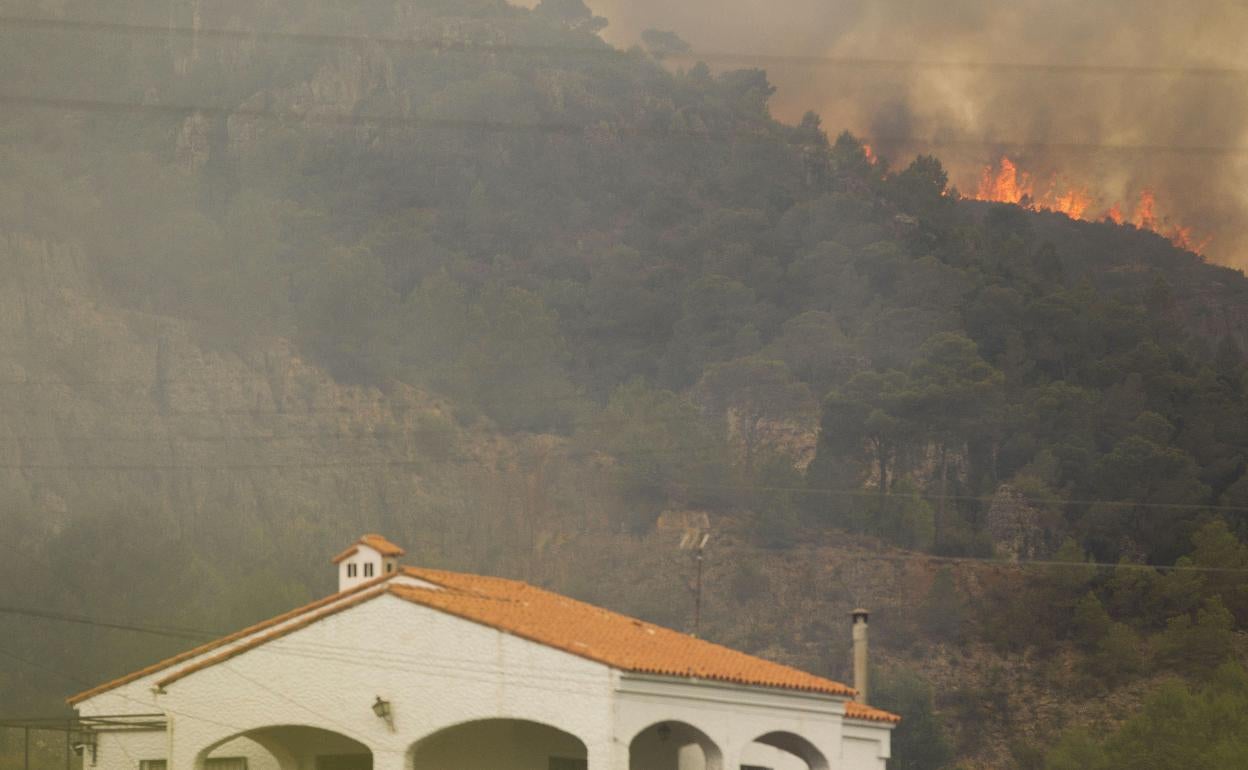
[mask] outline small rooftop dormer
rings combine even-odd
[[[366,534],[348,548],[333,558],[332,562],[337,565],[339,592],[345,591],[377,577],[395,572],[398,568],[398,557],[404,556],[405,550],[380,535],[374,534]]]

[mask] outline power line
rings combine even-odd
[[[341,645],[342,655],[336,655],[323,651],[301,651],[286,649],[256,648],[260,651],[314,661],[330,661],[397,673],[411,673],[426,674],[456,680],[476,681],[487,684],[491,681],[471,674],[494,674],[495,669],[473,664],[478,662],[465,658],[457,659],[469,667],[431,664],[412,656],[415,665],[380,665],[377,660],[361,658],[356,649]],[[526,688],[552,691],[552,693],[574,693],[578,690],[549,685],[549,675],[537,666],[521,666],[510,664],[506,667],[513,679],[527,680]],[[84,688],[94,685],[81,676],[72,675],[4,649],[0,648],[0,655],[58,676]],[[223,662],[226,669],[264,690],[277,693]],[[191,719],[198,719],[230,729],[244,731],[242,727],[193,715]],[[563,676],[563,680],[589,684],[598,680],[582,676]],[[148,704],[114,690],[114,692],[132,703]],[[307,708],[310,712],[334,724],[338,722]],[[526,674],[518,668],[534,668],[533,673]],[[186,715],[180,711],[164,708],[168,713]],[[112,624],[98,623],[107,626]]]
[[[85,98],[39,96],[9,93],[0,95],[0,103],[15,106],[117,114],[147,114],[175,118],[199,114],[221,118],[248,117],[345,127],[364,125],[454,131],[478,131],[484,133],[518,133],[580,137],[598,128],[599,124],[552,121],[521,122],[392,115],[303,113],[254,107],[183,104],[158,104]],[[881,139],[903,145],[910,144],[935,148],[946,147],[1034,148],[1073,151],[1157,154],[1161,152],[1180,155],[1219,156],[1248,155],[1248,145],[1180,145],[1069,143],[1033,141],[968,139],[964,140],[885,135]],[[808,142],[740,129],[699,131],[613,126],[609,129],[619,137],[675,141],[742,143],[806,146]]]
[[[380,662],[407,667],[399,670],[420,671],[445,676],[459,676],[463,674],[486,674],[495,672],[497,668],[469,658],[431,654],[410,655],[390,650],[363,650],[357,647],[313,642],[296,642],[283,638],[253,649],[270,654],[324,661],[329,660],[364,665]],[[117,629],[164,637],[172,635],[164,628],[120,623],[78,616],[20,608],[0,607],[0,614],[5,614],[74,623],[116,630]],[[530,664],[514,663],[506,666],[515,678],[545,681],[548,677],[545,667]],[[222,632],[187,632],[179,638],[193,638],[203,641],[223,638]],[[563,677],[570,681],[589,682],[595,679],[577,675]],[[248,637],[242,637],[231,644],[248,644]],[[265,633],[268,629],[255,631],[257,635]]]
[[[113,690],[111,694],[122,699],[147,708],[157,708],[166,713],[186,717],[240,732],[247,731],[244,728],[208,717],[173,709],[163,705],[157,705],[150,702],[142,701],[117,690]],[[66,673],[63,669],[54,668],[29,659],[0,647],[0,654],[11,659],[26,665],[55,675],[80,687],[89,688],[95,686],[94,682],[88,681],[82,677]],[[122,750],[132,760],[123,742],[118,742]]]
[[[159,104],[86,98],[52,97],[0,93],[0,103],[17,106],[54,108],[72,111],[123,114],[149,114],[180,118],[195,114],[226,118],[231,116],[265,118],[350,127],[366,124],[458,131],[475,130],[487,133],[505,132],[562,135],[578,135],[594,126],[567,122],[536,122],[528,123],[447,118],[427,118],[397,115],[305,114],[292,111],[239,106],[234,107],[198,104]]]
[[[10,16],[0,16],[0,25],[28,32],[39,31],[83,32],[220,40],[259,41],[327,45],[375,45],[388,48],[408,48],[428,51],[495,54],[499,53],[590,56],[626,59],[630,55],[607,44],[592,46],[561,46],[496,42],[451,41],[380,35],[270,31],[172,25],[155,25],[85,20]],[[1020,62],[895,58],[738,52],[718,50],[693,50],[666,54],[667,60],[691,63],[698,62],[751,65],[794,65],[816,67],[841,67],[872,70],[941,69],[1029,74],[1041,73],[1103,76],[1200,77],[1224,79],[1247,77],[1248,69],[1238,67],[1107,64],[1059,62]]]
[[[88,626],[182,639],[200,640],[222,636],[224,634],[166,627],[141,625],[103,620],[86,616],[29,608],[0,605],[0,614],[69,623]]]
[[[381,460],[383,461],[344,462],[238,463],[216,464],[185,463],[175,464],[135,463],[131,464],[113,463],[85,464],[63,463],[33,464],[0,464],[0,470],[134,472],[185,471],[191,470],[206,471],[237,471],[260,470],[360,468],[410,468],[427,466],[430,461],[401,460]]]
[[[405,656],[409,662],[377,659],[362,657],[355,648],[342,647],[343,654],[337,654],[311,651],[297,652],[286,650],[267,650],[263,647],[256,647],[257,651],[322,662],[334,662],[390,672],[418,673],[461,681],[466,681],[491,684],[497,680],[481,676],[495,676],[504,668],[508,673],[508,677],[524,680],[522,687],[558,693],[573,693],[579,691],[568,687],[552,686],[548,668],[533,667],[534,673],[528,674],[516,671],[519,666],[509,663],[504,667],[473,665],[479,663],[470,659],[461,658],[469,667],[460,667],[432,665],[414,656]],[[557,681],[590,685],[598,684],[602,679],[592,676],[566,674],[562,672]]]
[[[271,694],[289,704],[316,717],[336,726],[348,737],[354,736],[362,743],[366,742],[367,738],[341,722],[310,707],[301,699],[295,699],[284,694],[256,679],[241,672],[226,662],[219,663],[224,669],[254,686]]]
[[[361,656],[360,648],[316,642],[301,643],[283,639],[255,649],[262,652],[316,661],[330,661],[394,672],[420,673],[460,680],[484,682],[493,681],[479,676],[497,674],[497,667],[483,666],[476,660],[449,656],[408,655],[390,650],[372,650]],[[1024,560],[1017,562],[1006,562],[974,557],[948,557],[919,554],[870,554],[869,559],[908,562],[921,561],[950,564],[968,564],[996,568],[1038,567],[1072,569],[1119,569],[1226,574],[1247,574],[1248,568],[1227,568],[1190,565],[1159,565],[1099,562],[1075,562],[1051,560]],[[171,636],[166,628],[119,623],[87,617],[20,608],[0,607],[0,614],[61,621],[163,636]],[[531,680],[526,686],[556,692],[575,692],[568,688],[550,687],[544,674],[535,666],[533,673],[513,672],[513,676]],[[84,684],[80,679],[1,649],[0,653],[26,664],[49,671]],[[227,664],[227,669],[263,688],[268,689]],[[220,636],[215,632],[186,632],[202,637]],[[217,722],[217,724],[241,730],[232,725]],[[438,664],[432,659],[444,659],[446,663]],[[576,677],[586,683],[596,680]],[[239,643],[247,643],[244,637]]]
[[[760,491],[818,495],[863,497],[914,498],[930,500],[994,502],[998,499],[996,495],[984,495],[930,494],[918,492],[883,492],[867,489],[838,489],[813,486],[800,487],[795,486],[694,484],[674,482],[675,486],[691,489],[734,491],[745,493]],[[1049,498],[1031,498],[1025,497],[1017,498],[1031,504],[1052,505],[1100,505],[1118,507],[1172,509],[1187,510],[1248,512],[1248,507],[1213,504],[1185,503],[1162,503],[1145,501]]]
[[[919,146],[936,150],[944,148],[982,149],[986,147],[1017,150],[1036,149],[1060,152],[1096,152],[1138,154],[1170,154],[1200,156],[1216,156],[1248,154],[1248,146],[1234,145],[1179,145],[1060,142],[1036,140],[928,138],[904,135],[879,134],[869,137],[872,141],[912,147]]]
[[[268,462],[209,463],[0,463],[0,470],[31,471],[138,472],[218,471],[319,470],[375,468],[426,468],[431,465],[446,464],[482,465],[482,461],[473,457],[458,458],[403,460]],[[742,495],[765,492],[847,497],[920,499],[928,501],[979,502],[991,503],[998,499],[996,495],[967,495],[914,492],[881,492],[869,489],[844,489],[813,486],[791,486],[724,484],[704,484],[670,481],[671,486],[684,489],[733,492]],[[1248,507],[1211,503],[1175,503],[1084,498],[1024,498],[1028,504],[1061,506],[1080,505],[1172,510],[1248,512]],[[607,450],[581,450],[557,455],[552,459],[571,459],[579,455],[587,457],[621,454]],[[663,450],[639,449],[622,454],[687,453],[694,450],[686,448],[672,448]]]
[[[77,685],[81,685],[86,681],[81,678],[67,673],[63,668],[52,668],[36,661],[33,661],[0,647],[0,654],[25,665],[53,674]]]
[[[474,457],[406,460],[199,463],[0,463],[0,470],[30,471],[136,472],[223,471],[322,470],[376,468],[401,468],[420,469],[435,465],[484,465],[480,459]],[[691,483],[676,481],[664,481],[672,486],[682,489],[732,492],[742,495],[763,492],[850,497],[870,499],[886,498],[919,499],[927,501],[977,502],[992,503],[999,498],[995,495],[968,495],[915,492],[881,492],[869,489],[849,489],[812,486],[793,486]],[[1023,498],[1027,504],[1060,506],[1079,505],[1170,510],[1213,511],[1241,513],[1248,512],[1248,507],[1213,503],[1178,503],[1082,498]],[[675,454],[717,450],[718,446],[621,450],[593,449],[558,453],[550,459],[571,459],[582,457]]]
[[[605,43],[597,46],[560,46],[503,42],[499,41],[481,42],[458,40],[450,41],[439,38],[425,38],[339,33],[289,32],[272,30],[238,29],[140,24],[69,19],[9,16],[0,16],[0,25],[28,32],[41,31],[82,32],[190,38],[201,40],[234,40],[246,42],[258,42],[348,46],[379,46],[385,48],[398,48],[441,53],[453,53],[575,55],[621,59],[629,58],[628,54]]]
[[[475,681],[487,681],[467,675],[496,673],[496,668],[480,665],[479,661],[460,657],[432,656],[449,662],[441,664],[432,661],[430,656],[405,655],[391,650],[376,650],[362,656],[360,648],[313,642],[302,643],[276,639],[271,645],[256,649],[264,652],[313,660],[339,662],[391,671],[417,672]],[[1248,568],[1208,567],[1193,565],[1159,565],[1101,562],[1077,562],[1050,560],[1024,560],[1017,562],[1006,562],[974,557],[947,557],[919,554],[877,554],[870,554],[869,559],[908,562],[921,561],[952,564],[971,564],[996,568],[1053,567],[1068,569],[1121,569],[1231,574],[1247,574]],[[80,616],[0,606],[0,614],[55,620],[164,636],[170,636],[169,630],[164,628],[126,624]],[[533,675],[518,671],[517,676],[545,681],[544,675],[535,669]],[[186,632],[179,633],[194,633],[201,638],[220,634],[216,632]],[[32,665],[39,665],[6,652],[11,657]],[[547,688],[553,691],[569,692],[567,688]],[[241,644],[247,643],[244,638],[237,641]]]
[[[1119,562],[1068,561],[1036,559],[1004,561],[982,557],[960,557],[913,553],[870,553],[865,558],[876,561],[927,562],[1007,568],[1039,567],[1069,569],[1116,569],[1215,574],[1248,574],[1248,567],[1223,567],[1192,565],[1166,565]],[[226,635],[219,631],[184,629],[119,622],[86,616],[20,607],[0,606],[0,614],[27,618],[60,622],[180,639],[208,640],[221,638]],[[272,651],[311,654],[315,653],[350,652],[358,657],[360,650],[355,647],[313,642],[290,642],[279,639]],[[401,659],[423,661],[441,658],[451,663],[475,663],[469,659],[445,656],[408,656],[387,650],[372,650],[368,655],[388,655]],[[246,643],[244,637],[238,642]]]
[[[950,70],[1017,73],[1025,76],[1038,73],[1101,76],[1142,76],[1201,77],[1227,79],[1248,77],[1248,69],[1235,67],[1216,67],[1034,62],[1021,62],[927,59],[905,59],[853,56],[780,54],[715,51],[693,51],[670,54],[665,58],[687,62],[701,61],[761,65],[795,65],[817,67],[842,67],[858,69],[895,70]]]
[[[1006,561],[982,557],[957,557],[928,554],[874,554],[871,558],[879,560],[904,562],[925,561],[958,565],[975,565],[999,568],[1024,567],[1036,567],[1074,569],[1120,569],[1136,571],[1180,572],[1219,574],[1248,574],[1248,568],[1224,567],[1210,567],[1195,565],[1162,565],[1125,562],[1105,562],[1087,561],[1079,562],[1037,559],[1022,559],[1015,561]]]

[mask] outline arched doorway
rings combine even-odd
[[[461,724],[441,730],[418,741],[410,751],[410,770],[587,770],[587,747],[578,737],[548,725],[524,720],[502,719],[485,719]]]
[[[677,721],[665,721],[651,725],[637,734],[629,744],[629,770],[723,770],[722,754],[719,748],[706,734],[689,724]]]
[[[201,753],[196,766],[202,770],[372,770],[372,754],[366,745],[339,733],[323,729],[298,725],[274,725],[247,731],[218,742]]]
[[[758,737],[743,750],[741,758],[741,770],[828,770],[829,766],[825,757],[810,741],[794,733],[782,732],[771,732]]]

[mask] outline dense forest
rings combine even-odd
[[[1062,685],[1069,695],[1161,687],[1109,738],[1057,731],[1011,750],[1019,767],[1145,766],[1138,739],[1167,713],[1232,715],[1244,698],[1241,634],[1248,622],[1248,451],[1247,280],[1143,230],[961,199],[935,156],[889,162],[809,114],[794,126],[772,119],[766,72],[666,65],[679,36],[652,30],[644,47],[617,51],[597,37],[605,22],[578,0],[543,0],[531,11],[494,0],[340,4],[129,0],[111,7],[7,1],[0,66],[15,76],[0,117],[0,261],[3,265],[3,543],[0,604],[196,629],[232,627],[326,590],[322,556],[366,528],[383,528],[430,563],[519,575],[679,626],[685,619],[657,601],[594,585],[588,559],[551,563],[561,542],[644,542],[672,512],[700,513],[738,549],[724,595],[745,604],[768,592],[768,563],[812,544],[853,542],[947,565],[988,561],[1067,565],[990,579],[937,570],[890,642],[893,662],[923,658],[925,645],[982,645],[1004,659],[1070,652],[1078,663]],[[181,643],[0,615],[0,708],[9,713],[52,710],[76,682],[48,678],[47,667],[93,682]],[[973,723],[998,718],[934,693],[917,665],[887,671],[883,697],[906,714],[894,767],[934,768],[975,757]],[[801,658],[783,624],[743,633],[727,607],[710,619],[712,636],[838,674],[841,663]],[[603,574],[624,585],[645,565],[615,558]]]

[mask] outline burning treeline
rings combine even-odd
[[[1052,211],[1062,213],[1072,218],[1089,221],[1108,220],[1118,224],[1130,223],[1138,228],[1153,231],[1167,238],[1178,247],[1201,253],[1213,239],[1210,235],[1195,236],[1192,228],[1170,222],[1157,214],[1157,201],[1155,191],[1147,188],[1143,189],[1136,200],[1128,204],[1116,201],[1107,207],[1085,188],[1060,183],[1056,175],[1052,176],[1047,184],[1038,189],[1032,175],[1019,169],[1016,163],[1007,156],[1002,156],[998,162],[983,169],[975,192],[967,196],[977,200],[1008,203],[1039,211]]]
[[[1198,9],[1184,0],[1101,0],[957,0],[918,2],[895,0],[732,0],[674,3],[663,0],[588,0],[595,11],[610,19],[607,38],[626,46],[647,26],[676,30],[698,52],[741,53],[710,58],[714,69],[761,66],[777,89],[771,106],[780,119],[797,120],[807,109],[819,113],[829,131],[851,130],[897,168],[919,154],[937,156],[963,195],[978,194],[982,168],[991,163],[993,183],[1002,175],[1001,149],[1007,147],[1021,191],[1016,197],[983,195],[1062,211],[1085,218],[1116,217],[1199,247],[1208,235],[1207,258],[1239,267],[1248,264],[1248,50],[1248,5],[1238,0],[1203,0]],[[1029,172],[1029,190],[1019,177]]]

